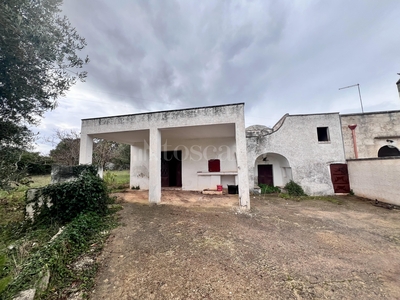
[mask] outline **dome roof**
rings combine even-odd
[[[253,125],[246,128],[246,133],[251,135],[254,136],[254,135],[267,134],[271,133],[273,130],[270,128],[266,126],[262,125]]]

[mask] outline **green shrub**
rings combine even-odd
[[[280,193],[279,196],[281,198],[286,199],[290,198],[289,194],[285,193]]]
[[[12,278],[11,276],[6,276],[8,272],[8,268],[6,264],[7,259],[5,254],[0,254],[0,294],[4,291],[10,282]]]
[[[306,196],[306,194],[304,192],[304,191],[301,186],[296,183],[292,180],[286,184],[284,188],[290,196]]]
[[[4,286],[3,292],[0,292],[0,299],[12,299],[19,291],[34,287],[40,278],[42,271],[48,269],[51,275],[49,285],[47,291],[42,292],[38,291],[39,295],[34,298],[40,299],[66,299],[64,291],[73,285],[77,288],[87,291],[93,286],[93,279],[97,266],[95,264],[90,267],[80,270],[74,270],[70,265],[85,253],[90,256],[91,253],[100,251],[106,237],[108,230],[115,226],[115,219],[111,216],[105,216],[99,215],[93,212],[80,214],[69,223],[65,225],[64,231],[52,242],[46,242],[32,252],[19,263],[18,275],[11,280],[10,275],[0,280],[0,287]],[[9,256],[14,258],[20,250],[16,247],[15,249],[9,251]]]
[[[265,194],[278,193],[280,192],[280,188],[279,187],[275,187],[270,185],[263,184],[259,184],[259,186],[261,189],[261,194]]]
[[[49,185],[39,190],[36,194],[34,201],[35,214],[34,219],[36,223],[58,223],[63,224],[70,221],[80,214],[89,211],[105,214],[107,210],[108,194],[106,185],[103,180],[91,172],[85,171],[80,174],[78,179],[74,181]],[[40,197],[51,204],[51,206],[43,204],[39,208],[39,201]]]
[[[106,171],[104,174],[103,179],[107,186],[109,186],[115,184],[116,180],[116,174],[113,173],[109,171]]]

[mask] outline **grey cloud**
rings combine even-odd
[[[399,65],[397,30],[400,26],[400,22],[396,12],[400,10],[400,4],[397,0],[373,1],[282,1],[173,1],[135,1],[121,0],[110,2],[102,0],[94,1],[70,0],[64,4],[65,12],[81,34],[89,41],[87,51],[91,59],[87,84],[80,86],[98,90],[108,94],[107,100],[131,105],[133,114],[137,109],[160,109],[207,105],[235,102],[246,102],[247,111],[252,115],[260,111],[274,110],[273,118],[286,112],[301,113],[325,111],[347,97],[352,97],[351,93],[337,91],[339,87],[357,83],[361,84],[366,99],[374,98],[380,88],[387,88],[387,82],[396,81],[395,72],[400,72]],[[391,103],[396,101],[397,94],[394,86]],[[376,108],[379,100],[373,100],[370,107]]]

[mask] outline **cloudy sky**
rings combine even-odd
[[[63,12],[89,44],[81,55],[89,55],[91,62],[87,65],[88,77],[85,83],[77,83],[59,102],[58,108],[46,114],[40,126],[34,130],[42,136],[50,136],[56,129],[80,131],[80,119],[86,118],[242,102],[246,104],[246,125],[260,124],[273,126],[284,113],[297,114],[327,112],[353,113],[361,111],[357,86],[339,91],[339,88],[360,83],[364,111],[400,110],[400,101],[396,86],[400,71],[400,0],[279,0],[204,0],[200,1],[178,0],[65,0]],[[39,139],[37,150],[46,153],[53,147]]]

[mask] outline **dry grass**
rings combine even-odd
[[[0,224],[6,224],[10,222],[18,221],[22,221],[24,217],[25,199],[24,199],[26,191],[31,188],[37,188],[42,187],[50,183],[50,175],[42,175],[40,176],[32,176],[31,179],[32,183],[28,186],[19,186],[13,190],[9,191],[0,190]]]

